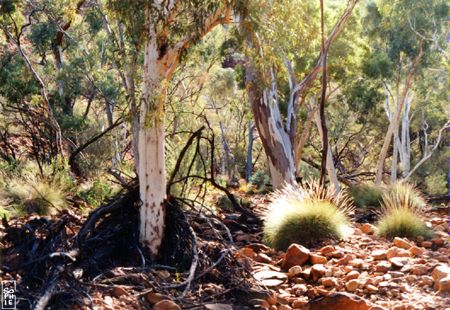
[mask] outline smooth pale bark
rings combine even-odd
[[[387,156],[388,150],[391,143],[394,132],[398,129],[400,119],[400,115],[406,100],[409,91],[412,85],[416,71],[418,65],[423,56],[423,43],[421,40],[420,45],[420,49],[418,54],[414,60],[410,68],[406,77],[403,91],[401,97],[399,98],[396,110],[389,125],[379,157],[377,165],[377,169],[375,183],[377,186],[381,185],[384,169],[384,163]]]
[[[144,54],[143,95],[141,102],[138,135],[138,174],[141,200],[142,204],[140,211],[140,242],[147,247],[152,258],[157,258],[165,232],[165,217],[166,213],[164,204],[166,193],[166,184],[165,147],[164,106],[168,83],[174,72],[179,62],[181,54],[211,31],[216,25],[231,23],[231,4],[219,7],[203,24],[196,33],[189,33],[174,44],[170,46],[163,44],[168,37],[170,30],[170,25],[175,22],[175,17],[178,13],[175,0],[166,5],[154,2],[155,8],[148,7],[145,12],[146,17],[147,37]],[[162,17],[152,13],[152,9],[158,9],[165,16],[164,21],[152,19]]]
[[[336,171],[332,154],[331,149],[330,147],[327,147],[326,166],[326,168],[332,187],[336,193],[340,192],[340,185],[338,180]],[[314,113],[314,119],[319,132],[320,138],[323,139],[322,121],[320,116],[319,113]]]
[[[275,93],[271,91],[261,89],[254,68],[250,65],[246,65],[246,77],[247,91],[253,114],[255,121],[255,125],[257,129],[266,154],[268,159],[269,170],[272,184],[274,188],[280,188],[287,183],[291,184],[295,184],[295,168],[293,156],[292,145],[288,133],[284,130],[283,121],[278,106]]]
[[[434,152],[438,147],[442,139],[442,135],[444,131],[447,131],[450,127],[450,121],[446,121],[448,122],[439,130],[438,135],[438,136],[434,145],[429,149],[427,148],[429,148],[427,140],[428,140],[426,132],[425,133],[425,139],[426,143],[424,147],[424,154],[422,158],[411,170],[404,178],[404,180],[408,180],[418,168],[432,156]]]
[[[164,105],[165,97],[167,72],[174,63],[175,58],[170,59],[167,54],[161,58],[156,40],[156,34],[153,27],[149,26],[149,38],[145,47],[144,62],[144,66],[143,99],[141,103],[140,122],[138,137],[138,145],[139,159],[138,172],[140,191],[140,196],[142,203],[140,210],[140,240],[142,244],[148,248],[152,256],[156,257],[160,247],[164,233],[165,225],[165,212],[163,204],[166,194],[166,173],[164,147],[165,130],[164,125]]]

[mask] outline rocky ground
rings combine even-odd
[[[330,240],[311,249],[294,244],[285,252],[275,251],[262,243],[261,226],[237,214],[219,214],[216,227],[206,220],[190,220],[191,224],[197,235],[200,254],[200,265],[188,291],[184,284],[188,275],[166,266],[141,266],[133,263],[127,267],[120,264],[113,268],[109,267],[94,277],[78,276],[76,272],[87,267],[66,265],[64,272],[59,275],[62,280],[52,298],[59,300],[58,306],[49,309],[151,309],[162,310],[195,309],[225,310],[236,309],[262,309],[279,310],[298,309],[343,310],[362,309],[450,309],[450,276],[449,259],[450,253],[448,212],[450,206],[444,205],[426,211],[427,224],[436,232],[433,240],[410,240],[399,238],[388,240],[377,236],[375,227],[368,223],[355,223],[345,240]],[[4,270],[0,272],[2,280],[18,279],[26,276],[28,272],[12,272],[14,265],[20,266],[22,254],[8,242],[1,242],[2,250],[10,247],[3,259]],[[69,217],[63,226],[59,225],[57,236],[67,236],[70,241],[85,219]],[[254,212],[263,214],[268,202],[267,198],[254,196]],[[68,296],[68,292],[82,292],[78,307]],[[44,288],[31,292],[23,288],[29,295],[29,300],[43,294]],[[232,237],[233,241],[222,242],[220,236]],[[27,226],[24,218],[13,224]],[[27,304],[22,303],[20,309],[27,309]],[[49,231],[55,230],[56,224],[52,224]],[[54,263],[50,260],[45,262],[50,266]],[[40,244],[46,244],[44,240],[39,239]],[[106,221],[105,226],[112,226]],[[63,306],[70,302],[71,306]]]
[[[272,294],[266,298],[256,299],[251,301],[257,306],[267,309],[395,309],[450,309],[450,269],[448,263],[450,254],[449,237],[448,207],[427,211],[427,224],[432,227],[436,234],[433,240],[410,240],[399,238],[389,241],[376,235],[376,228],[368,223],[355,225],[352,232],[345,240],[330,242],[318,248],[308,249],[300,245],[292,245],[285,253],[276,251],[258,243],[249,243],[240,249],[238,255],[242,260],[252,261],[253,276],[271,289]]]

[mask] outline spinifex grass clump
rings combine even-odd
[[[343,193],[337,194],[331,189],[327,189],[321,186],[315,181],[303,188],[289,185],[283,189],[272,193],[272,202],[269,206],[268,212],[265,218],[264,231],[265,242],[276,249],[281,250],[286,250],[291,243],[296,243],[310,246],[326,239],[333,238],[342,238],[348,228],[348,219],[346,214],[351,210],[351,203],[347,196]]]
[[[379,230],[379,234],[388,238],[399,237],[404,237],[413,238],[420,236],[428,237],[432,234],[421,218],[424,206],[426,205],[424,200],[413,186],[406,183],[400,183],[390,187],[383,195],[382,204],[381,218],[377,225]]]
[[[422,209],[426,206],[426,202],[419,191],[412,185],[408,183],[404,182],[399,182],[389,186],[386,190],[386,196],[389,200],[391,204],[408,206],[408,208],[413,208],[418,210]],[[383,196],[383,201],[386,200]]]
[[[53,182],[49,182],[35,177],[27,177],[25,178],[19,178],[11,180],[4,190],[2,194],[10,203],[19,214],[26,213],[36,213],[40,215],[45,215],[54,214],[66,207],[65,192]]]
[[[353,186],[349,189],[349,194],[353,199],[356,207],[360,208],[365,207],[379,207],[381,202],[383,193],[382,189],[372,184],[365,183],[367,184],[361,184]]]

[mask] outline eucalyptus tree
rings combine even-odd
[[[152,1],[110,1],[110,5],[118,12],[128,27],[129,34],[136,36],[138,41],[144,45],[144,61],[142,95],[139,111],[138,151],[139,157],[137,169],[142,205],[140,209],[140,240],[147,247],[152,257],[157,257],[165,229],[165,212],[166,185],[164,107],[169,82],[181,60],[182,55],[192,46],[197,43],[216,26],[231,23],[233,16],[233,9],[237,4],[232,0],[189,1],[173,0],[156,0]]]
[[[409,169],[409,158],[407,149],[409,133],[407,132],[410,103],[413,87],[416,79],[430,63],[433,58],[433,53],[442,43],[442,28],[447,12],[447,7],[445,1],[439,0],[427,1],[410,0],[398,2],[378,1],[368,3],[367,30],[372,43],[371,50],[373,64],[383,62],[391,70],[377,69],[368,62],[368,68],[374,75],[383,80],[384,87],[386,91],[386,110],[390,121],[378,159],[375,184],[381,184],[385,163],[392,140],[393,146],[392,181],[396,180],[398,153],[402,156],[406,176]],[[399,128],[403,112],[403,133],[399,136]],[[390,111],[393,102],[394,111]],[[403,137],[403,146],[399,138]],[[438,53],[443,52],[438,48]]]
[[[339,16],[329,32],[319,53],[315,52],[320,42],[317,36],[320,32],[318,24],[318,3],[294,1],[275,1],[268,3],[260,4],[259,9],[252,10],[261,15],[259,23],[250,18],[248,22],[244,22],[241,32],[246,37],[246,41],[250,51],[250,60],[246,67],[246,80],[249,99],[255,120],[255,124],[268,158],[269,169],[273,186],[277,189],[287,183],[296,183],[296,159],[300,159],[299,151],[303,149],[306,137],[301,138],[301,124],[298,118],[299,108],[305,103],[306,97],[310,95],[317,78],[322,72],[327,54],[332,44],[343,30],[358,0],[349,1],[343,13]],[[315,113],[310,113],[309,120],[304,124],[306,129],[311,125]]]

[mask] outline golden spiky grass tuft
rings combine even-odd
[[[414,186],[407,183],[403,182],[389,186],[385,191],[382,197],[380,216],[380,219],[377,224],[379,234],[388,238],[399,237],[405,237],[414,238],[418,236],[428,237],[431,236],[431,232],[422,219],[424,207],[426,206],[425,200]]]
[[[55,214],[62,209],[66,207],[65,192],[53,182],[48,182],[32,176],[26,176],[26,177],[11,179],[9,183],[2,192],[2,196],[11,203],[12,206],[20,213],[36,213],[40,215],[46,215]]]
[[[281,250],[286,250],[289,245],[293,243],[297,243],[309,246],[330,238],[342,238],[347,230],[349,222],[347,214],[353,210],[351,200],[344,192],[337,194],[331,189],[328,189],[322,186],[317,182],[313,181],[308,183],[305,187],[287,185],[283,189],[275,191],[271,196],[272,201],[269,206],[264,222],[264,241],[274,248]]]
[[[394,205],[399,206],[406,206],[411,209],[416,209],[421,210],[426,207],[426,202],[420,192],[416,189],[414,185],[406,182],[399,182],[389,186],[385,191],[382,198],[384,206]]]

